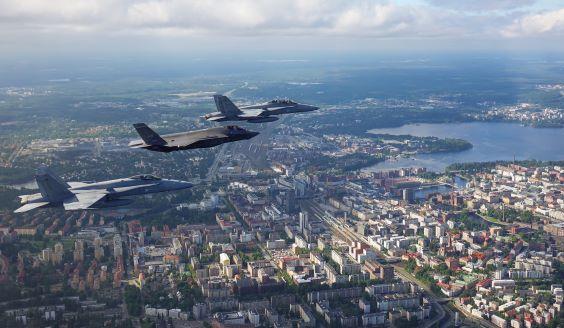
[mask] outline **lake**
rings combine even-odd
[[[433,136],[441,138],[458,138],[466,140],[473,144],[473,148],[462,152],[427,154],[416,155],[410,158],[402,158],[398,160],[388,160],[366,169],[370,171],[394,169],[404,167],[425,167],[431,171],[439,172],[444,171],[445,167],[452,163],[475,162],[482,162],[500,160],[511,160],[515,157],[518,160],[532,159],[539,160],[564,160],[564,128],[535,128],[514,123],[472,122],[470,123],[419,124],[410,124],[395,128],[370,129],[369,133],[380,134],[426,136]]]

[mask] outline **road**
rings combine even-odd
[[[220,146],[220,150],[219,151],[215,157],[214,161],[210,167],[206,176],[206,180],[207,182],[211,182],[215,176],[216,176],[219,165],[222,161],[228,146],[230,146],[228,144],[224,144]],[[225,92],[224,95],[226,96],[230,96],[236,91],[239,89],[244,88],[248,86],[248,82],[244,82],[241,86],[237,87]]]
[[[23,144],[16,149],[12,154],[11,153],[7,161],[7,163],[11,166],[14,162],[19,156],[25,147],[25,145]]]
[[[238,90],[238,89],[245,88],[248,86],[248,82],[244,82],[242,86],[237,87],[225,92],[224,93],[223,95],[227,96],[231,96],[234,92]]]
[[[482,318],[475,317],[457,302],[453,302],[453,303],[456,309],[460,311],[465,317],[465,321],[470,322],[475,325],[478,325],[479,327],[494,328],[498,328],[498,327],[489,321],[486,320]]]
[[[453,327],[454,314],[448,307],[444,307],[438,303],[438,300],[429,288],[420,282],[413,276],[405,271],[402,267],[392,264],[397,275],[404,280],[411,282],[419,286],[423,290],[425,291],[433,309],[439,314],[429,321],[427,321],[420,327],[427,328],[433,327],[445,319],[447,321],[440,326],[443,327]],[[335,234],[341,234],[352,241],[360,241],[366,244],[370,245],[366,237],[361,235],[356,232],[325,213],[323,209],[317,204],[309,200],[304,202],[305,207],[318,218],[328,224]],[[374,249],[371,249],[384,258],[388,258],[389,256]]]
[[[228,146],[228,144],[225,144],[221,145],[219,150],[214,159],[214,161],[210,167],[206,176],[206,180],[207,182],[211,182],[215,176],[216,176],[219,165],[222,161]]]

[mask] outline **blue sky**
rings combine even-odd
[[[300,50],[361,51],[483,51],[487,50],[536,51],[564,51],[564,1],[544,0],[284,0],[16,0],[0,0],[0,45],[5,53],[15,54],[51,52],[67,53],[75,50],[112,53],[166,50],[199,52],[212,51],[281,51],[296,52]]]

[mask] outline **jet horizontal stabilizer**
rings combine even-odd
[[[35,203],[29,203],[22,206],[14,211],[14,213],[21,213],[25,212],[38,208],[49,205],[51,203],[47,202],[37,202]]]

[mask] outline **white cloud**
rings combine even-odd
[[[471,37],[486,38],[562,32],[562,10],[540,14],[523,11],[508,13],[484,11],[508,9],[525,6],[534,2],[534,0],[428,0],[429,6],[423,3],[401,4],[384,0],[153,0],[0,0],[0,43],[3,37],[39,32],[43,35],[57,37],[64,33],[78,34],[86,32],[102,35],[152,35],[160,37],[185,35],[254,36],[315,36],[329,37],[338,36],[388,38],[416,38]]]
[[[148,25],[157,25],[164,24],[168,23],[170,18],[168,10],[163,6],[162,2],[154,1],[139,3],[133,4],[128,7],[126,15],[127,19],[131,24],[143,26]]]
[[[66,0],[52,0],[48,1],[36,0],[25,0],[19,1],[15,0],[0,0],[0,22],[4,23],[7,21],[28,24],[33,23],[34,20],[41,24],[72,22],[80,23],[83,22],[89,22],[93,19],[99,18],[112,4],[109,0],[80,1]]]
[[[508,37],[535,36],[545,34],[557,34],[562,35],[564,31],[564,9],[560,9],[536,14],[531,14],[517,19],[511,24],[502,30],[502,34]]]
[[[512,10],[531,5],[537,2],[537,0],[425,0],[429,3],[436,6],[453,9],[467,11],[481,11],[504,10]]]

